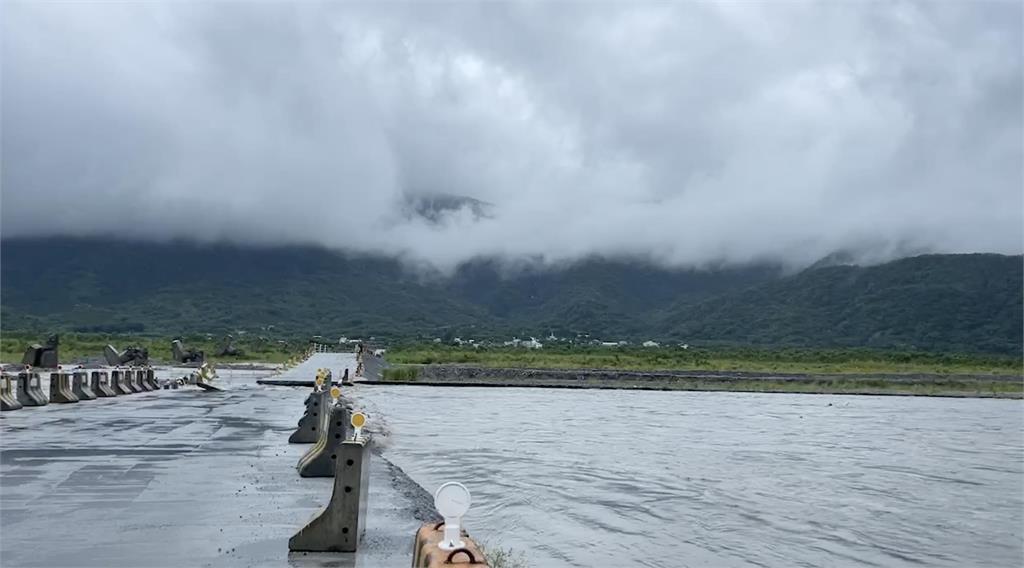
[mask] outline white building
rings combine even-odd
[[[521,342],[521,346],[530,349],[541,349],[543,346],[543,344],[535,339],[536,338],[531,337],[529,341],[525,341]]]

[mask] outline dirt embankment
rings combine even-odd
[[[776,373],[737,371],[638,371],[595,369],[554,369],[494,368],[465,365],[411,365],[402,367],[409,370],[405,377],[393,380],[383,380],[378,383],[453,386],[480,386],[675,390],[814,393],[1021,398],[1024,387],[1021,376],[1006,375],[964,374],[947,375],[918,373],[908,374],[832,374]]]

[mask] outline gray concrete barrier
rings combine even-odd
[[[330,477],[334,475],[338,446],[347,438],[346,434],[349,427],[350,414],[346,405],[340,399],[335,403],[329,406],[329,412],[324,412],[327,423],[326,427],[321,428],[321,432],[317,441],[300,460],[296,467],[301,477]]]
[[[129,389],[134,393],[146,392],[141,386],[138,376],[138,371],[135,369],[129,369],[125,371],[125,380]]]
[[[61,370],[50,374],[50,403],[75,403],[79,402],[79,398],[71,391],[71,378],[69,374]]]
[[[309,393],[305,401],[305,412],[298,422],[296,430],[291,434],[288,440],[289,443],[316,443],[325,422],[323,410],[328,408],[330,403],[330,396],[328,391],[314,392]]]
[[[18,374],[16,381],[16,400],[24,406],[43,406],[48,404],[48,400],[41,388],[41,379],[39,373],[28,371],[24,371]]]
[[[147,391],[142,385],[142,378],[144,377],[144,373],[138,369],[132,369],[130,373],[127,376],[129,381],[129,385],[136,393],[147,392]]]
[[[23,406],[17,399],[15,391],[15,386],[16,380],[9,375],[5,374],[0,374],[0,411],[8,411],[21,409]]]
[[[125,395],[134,393],[127,384],[124,370],[116,369],[110,372],[110,376],[111,390],[117,395]]]
[[[326,508],[289,540],[289,551],[336,552],[355,552],[365,529],[367,504],[370,453],[366,440],[345,440],[335,448],[337,454],[335,478],[332,496]]]
[[[154,369],[147,367],[144,372],[143,384],[148,386],[150,390],[159,390],[160,387],[155,377],[155,373]]]
[[[134,394],[137,392],[134,388],[132,384],[134,377],[133,375],[134,371],[130,369],[122,369],[120,372],[120,379],[119,383],[127,395],[128,394]]]
[[[80,400],[93,400],[97,398],[97,394],[91,389],[88,372],[83,370],[77,370],[72,373],[71,384],[72,393]]]
[[[109,374],[104,371],[93,371],[91,374],[91,378],[90,389],[99,397],[115,397],[117,394],[111,387]]]
[[[148,383],[146,379],[146,369],[142,368],[135,368],[135,385],[140,392],[148,392],[154,390]]]

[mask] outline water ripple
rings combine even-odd
[[[395,387],[374,386],[353,389],[381,429],[384,452],[428,490],[448,480],[461,480],[471,488],[475,503],[466,520],[472,533],[523,552],[534,566],[1010,566],[1024,563],[1020,532],[1024,516],[1022,420],[1024,405],[1017,401],[874,397],[838,397],[807,395]]]

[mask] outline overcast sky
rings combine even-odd
[[[2,234],[58,234],[324,244],[332,247],[393,254],[445,268],[476,256],[541,259],[554,264],[592,254],[636,255],[675,265],[776,260],[805,264],[837,250],[852,250],[874,259],[915,252],[1022,252],[1022,7],[1015,1],[637,3],[302,3],[4,2],[2,9]],[[433,195],[467,196],[488,203],[421,218],[408,203]]]

